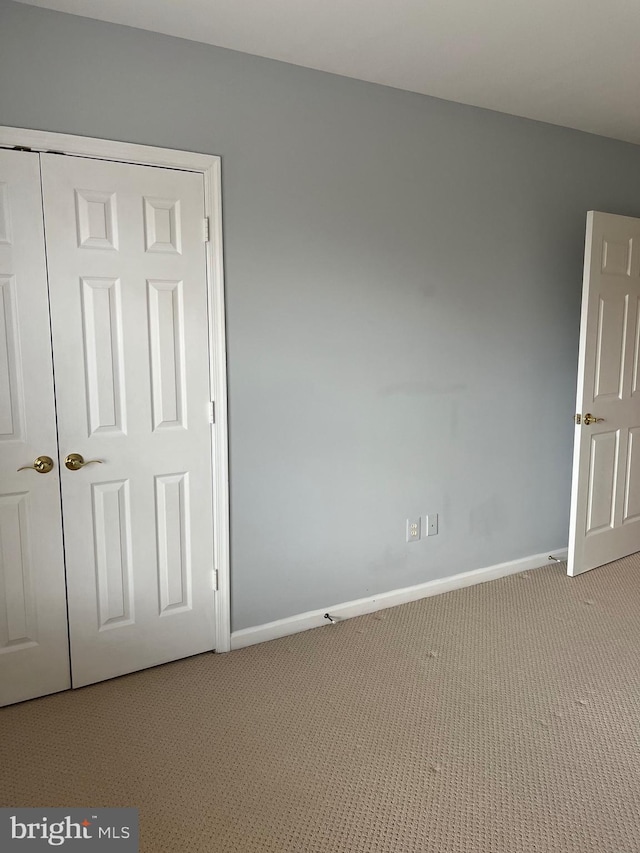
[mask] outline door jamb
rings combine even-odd
[[[222,652],[230,651],[230,561],[227,397],[224,282],[223,267],[221,184],[221,160],[219,156],[43,131],[0,126],[0,148],[21,148],[40,153],[52,153],[183,170],[203,174],[205,215],[209,220],[209,240],[206,244],[206,256],[209,320],[210,397],[214,404],[215,418],[211,431],[213,496],[214,566],[217,588],[213,596],[216,620],[215,651]]]

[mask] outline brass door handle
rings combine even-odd
[[[72,471],[77,471],[85,466],[93,463],[102,464],[103,460],[95,459],[85,460],[81,454],[75,453],[71,453],[66,456],[64,463],[67,468]]]
[[[584,415],[582,420],[583,424],[588,426],[594,423],[604,422],[604,418],[600,418],[593,416],[590,412]]]
[[[53,469],[54,465],[53,459],[48,456],[44,455],[36,458],[32,465],[21,466],[17,471],[28,470],[34,470],[38,473],[44,474],[48,473]]]

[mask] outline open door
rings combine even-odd
[[[640,219],[590,211],[587,222],[579,359],[569,543],[568,574],[573,576],[640,550]]]

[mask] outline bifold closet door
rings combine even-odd
[[[43,153],[41,159],[58,423],[73,686],[78,686],[213,649],[214,630],[212,475],[206,267],[203,231],[204,189],[202,174]]]
[[[0,706],[69,688],[70,684],[67,621],[52,362],[38,154],[0,149]]]

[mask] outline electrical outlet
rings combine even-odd
[[[419,518],[407,519],[406,526],[406,542],[412,542],[420,540],[421,536],[421,519]]]
[[[425,516],[425,526],[426,536],[433,536],[438,534],[438,513],[433,513]]]

